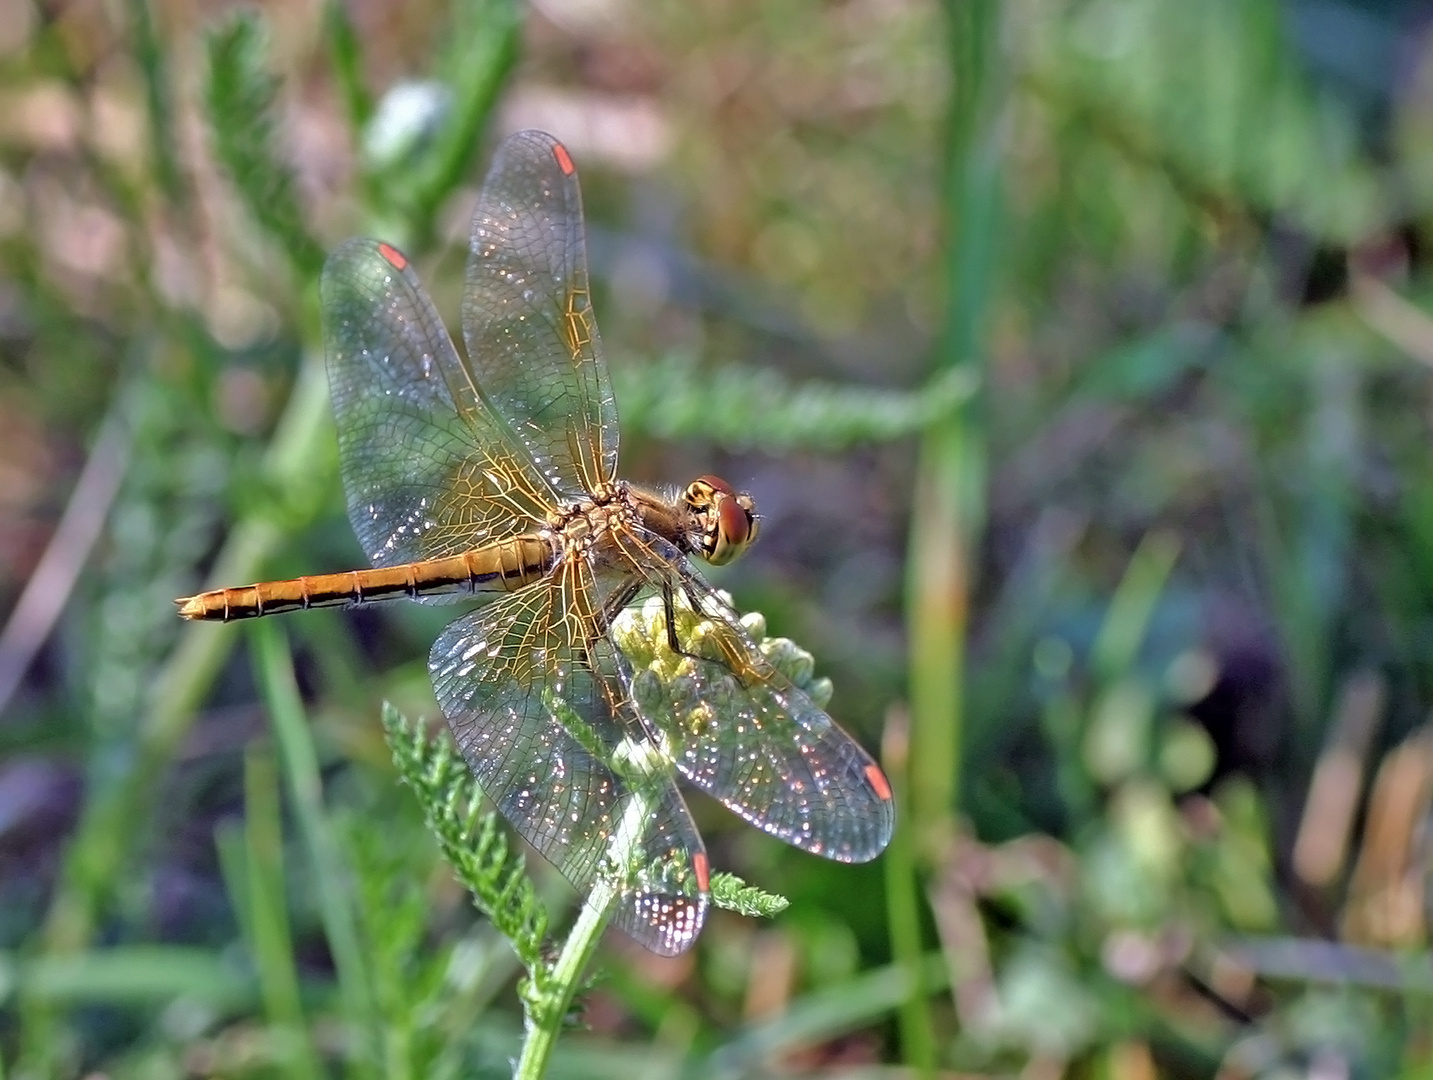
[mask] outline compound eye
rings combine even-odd
[[[720,562],[727,562],[735,558],[749,546],[754,531],[752,517],[738,505],[736,499],[730,496],[718,497],[716,504],[718,549],[727,555]]]
[[[744,553],[755,539],[758,528],[751,497],[718,491],[713,498],[713,518],[709,526],[704,551],[707,561],[714,565],[723,565],[734,560]]]
[[[739,557],[757,537],[758,525],[754,502],[749,494],[737,492],[725,481],[713,476],[703,476],[690,484],[683,497],[691,515],[694,550],[712,565],[723,565]]]

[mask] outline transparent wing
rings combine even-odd
[[[682,579],[674,597],[678,642],[686,655],[674,655],[666,644],[664,605],[660,597],[649,600],[635,617],[646,621],[636,635],[615,634],[626,659],[632,663],[630,695],[639,718],[651,736],[688,780],[761,829],[811,853],[840,861],[861,862],[875,858],[890,840],[895,817],[889,784],[872,758],[760,652],[733,609],[685,566],[673,566]]]
[[[386,566],[450,555],[533,528],[556,498],[526,455],[480,398],[431,301],[404,257],[388,245],[356,238],[335,249],[326,262],[321,281],[321,298],[328,369],[350,519],[364,551],[375,565]]]
[[[581,196],[573,162],[561,144],[545,133],[525,130],[508,138],[498,149],[474,213],[463,308],[463,327],[469,358],[483,392],[493,409],[508,423],[553,488],[570,495],[595,491],[615,475],[618,440],[617,413],[590,299]]]
[[[501,598],[451,623],[431,649],[430,669],[440,705],[479,785],[519,833],[587,896],[614,889],[614,922],[648,949],[671,956],[689,948],[701,928],[707,905],[707,862],[702,842],[675,785],[671,767],[656,756],[626,702],[609,690],[616,679],[616,659],[602,638],[584,646],[573,628],[589,624],[586,618],[560,613],[583,610],[595,591],[583,564],[563,563],[549,581]]]

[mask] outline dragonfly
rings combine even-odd
[[[846,863],[871,860],[888,845],[894,821],[892,790],[876,761],[766,655],[728,599],[703,580],[692,559],[720,567],[742,555],[759,535],[753,497],[710,475],[677,490],[654,490],[617,478],[619,418],[590,298],[583,212],[577,171],[566,147],[547,133],[524,130],[500,143],[473,215],[462,303],[465,357],[459,353],[406,255],[387,243],[355,238],[334,249],[321,274],[321,300],[327,365],[350,521],[372,567],[210,591],[175,601],[185,619],[227,621],[295,610],[406,598],[426,603],[477,602],[442,631],[428,657],[436,699],[477,784],[519,834],[593,903],[600,892],[613,923],[658,955],[679,955],[697,939],[710,903],[710,859],[675,780],[678,774],[753,825],[805,851]],[[655,614],[652,659],[622,645],[623,613],[641,605]]]

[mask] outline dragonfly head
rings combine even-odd
[[[724,565],[739,557],[757,538],[759,527],[754,501],[749,494],[736,492],[725,480],[712,476],[704,476],[692,482],[683,494],[683,500],[691,516],[696,551],[711,565]]]

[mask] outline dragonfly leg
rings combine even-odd
[[[675,627],[675,595],[672,584],[669,580],[663,586],[663,599],[668,645],[674,654],[696,660],[723,665],[744,689],[750,686],[740,671],[742,657],[727,647],[727,638],[717,634],[717,647],[722,655],[715,657],[705,656],[685,650],[677,639]],[[691,609],[699,618],[708,617],[700,602],[700,597],[690,585],[683,580],[682,586],[683,592]]]
[[[675,622],[675,606],[673,589],[670,580],[663,583],[663,599],[665,618],[665,628],[669,647],[674,654],[694,659],[704,658],[686,652],[681,646],[676,635]],[[699,612],[700,608],[695,605],[695,599],[688,590],[688,601],[692,604],[694,612]]]
[[[640,580],[613,593],[607,600],[602,609],[595,617],[595,629],[581,644],[583,658],[588,668],[595,673],[599,670],[592,654],[592,643],[606,634],[616,618],[630,603],[641,587]]]
[[[608,598],[599,616],[598,627],[598,636],[606,633],[617,616],[629,605],[641,587],[641,582],[634,582],[629,586],[621,589]]]

